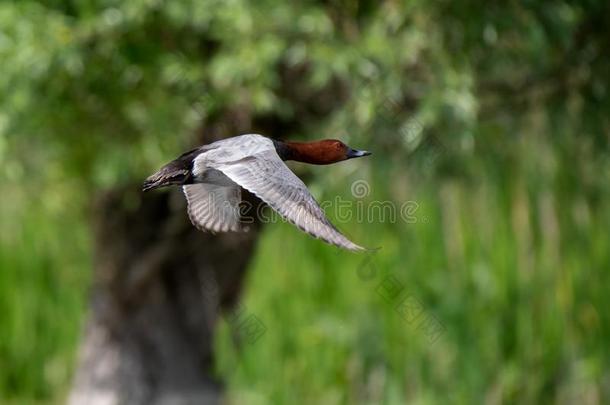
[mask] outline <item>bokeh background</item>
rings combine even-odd
[[[214,374],[230,403],[459,403],[610,404],[610,3],[602,0],[481,3],[466,1],[282,1],[24,0],[0,2],[0,403],[64,403],[76,372],[78,346],[88,317],[94,265],[96,198],[105,192],[130,189],[117,211],[146,204],[138,189],[141,179],[197,142],[211,121],[222,138],[236,119],[255,132],[272,127],[270,135],[303,140],[338,137],[352,146],[373,151],[373,156],[326,167],[293,166],[321,202],[340,198],[366,208],[379,201],[397,207],[409,203],[409,217],[338,218],[335,209],[326,212],[355,242],[382,249],[366,255],[343,252],[312,239],[284,222],[264,225],[244,276],[240,304],[264,324],[265,333],[236,347],[231,317],[221,316],[213,333]],[[186,217],[182,206],[175,215]]]

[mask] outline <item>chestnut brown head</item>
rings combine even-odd
[[[276,144],[276,149],[283,160],[291,160],[320,165],[330,164],[358,157],[368,156],[371,152],[353,149],[342,142],[334,139],[328,139],[309,143],[291,142],[282,143],[279,147]]]

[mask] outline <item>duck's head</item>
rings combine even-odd
[[[332,151],[336,151],[335,161],[330,163],[338,162],[349,159],[371,155],[371,152],[364,150],[360,150],[352,148],[347,145],[341,141],[332,139],[334,140],[326,140],[321,142],[328,143],[328,149]]]
[[[291,160],[320,165],[330,164],[354,158],[371,155],[370,151],[358,150],[350,147],[341,141],[334,139],[328,139],[319,141],[303,143],[299,142],[286,142],[279,148],[278,152],[284,160]]]

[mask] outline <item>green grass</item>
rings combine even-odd
[[[227,379],[231,403],[318,403],[323,404],[368,403],[400,404],[405,403],[607,403],[610,399],[607,384],[610,354],[609,244],[610,206],[587,204],[578,196],[560,201],[556,195],[544,191],[529,193],[517,183],[507,188],[485,182],[475,186],[458,183],[412,188],[410,199],[418,202],[414,223],[355,222],[340,225],[356,242],[383,248],[374,253],[361,255],[340,251],[310,238],[284,223],[267,225],[249,274],[243,302],[247,313],[258,316],[267,330],[256,342],[234,345],[229,322],[222,322],[215,339],[219,374]],[[2,205],[4,221],[0,257],[0,386],[2,403],[62,403],[67,391],[87,301],[90,266],[88,229],[76,206],[64,206],[65,198],[48,201],[29,199],[13,194],[14,206]],[[339,188],[344,199],[368,204],[375,199],[389,199],[393,192],[387,189],[358,201],[344,185]],[[390,295],[392,283],[399,283],[396,297]]]
[[[236,347],[228,342],[229,327],[226,323],[217,337],[221,373],[229,379],[233,403],[411,403],[542,403],[607,402],[610,398],[603,380],[608,378],[609,301],[605,293],[610,282],[610,254],[608,250],[608,211],[594,213],[596,220],[578,224],[568,214],[574,207],[557,205],[554,212],[538,212],[541,195],[528,200],[519,189],[504,192],[497,188],[454,186],[439,191],[421,190],[413,199],[420,203],[416,223],[351,224],[354,239],[384,246],[369,257],[341,252],[298,234],[286,223],[268,226],[249,277],[244,307],[263,321],[268,331],[254,343]],[[389,274],[404,284],[403,293],[394,301],[385,300],[380,286]],[[421,305],[421,317],[402,317],[395,308],[404,296]],[[430,315],[444,327],[441,337],[432,342],[421,320]],[[363,264],[378,271],[371,279],[358,276]]]
[[[12,194],[10,199],[4,199],[2,205],[2,234],[0,238],[0,356],[0,403],[32,403],[56,401],[61,403],[70,382],[82,322],[87,304],[88,282],[91,273],[88,252],[88,231],[78,210],[62,199],[60,206],[54,206],[55,193],[48,192],[47,199],[31,198],[29,192],[10,184],[1,191]]]

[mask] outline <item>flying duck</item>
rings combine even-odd
[[[222,232],[240,230],[240,215],[239,208],[242,187],[256,195],[284,218],[312,236],[328,243],[348,250],[357,251],[365,249],[346,238],[328,219],[305,185],[283,162],[289,160],[319,165],[331,164],[349,159],[370,155],[370,152],[352,149],[339,140],[330,139],[313,142],[283,142],[255,134],[247,134],[221,140],[189,151],[164,166],[144,181],[143,192],[170,185],[181,185],[187,201],[189,218],[194,226],[203,231]]]

